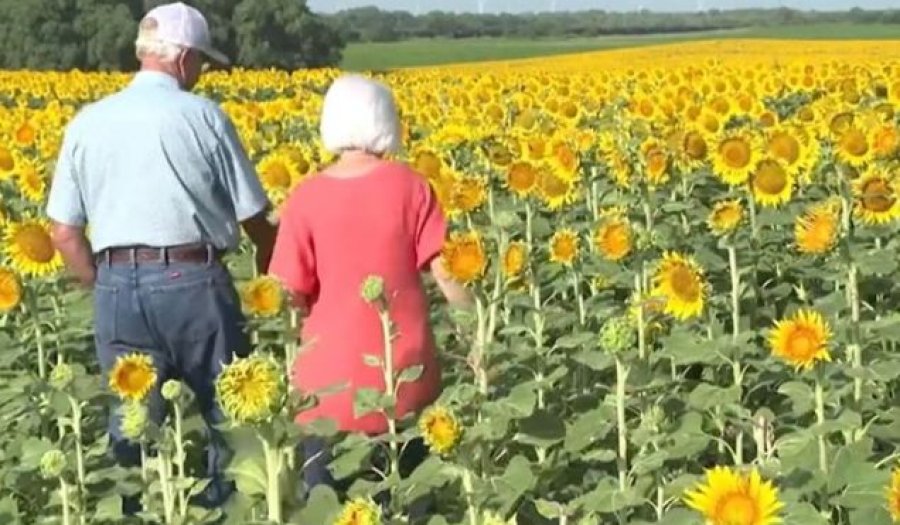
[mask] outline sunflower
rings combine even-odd
[[[543,166],[538,173],[537,188],[541,199],[547,207],[553,212],[574,201],[577,195],[576,188],[576,180],[572,178],[564,177],[556,170],[551,169],[547,166]]]
[[[773,159],[763,159],[758,165],[751,177],[750,182],[755,201],[764,206],[778,206],[790,200],[793,186],[793,180],[781,162]]]
[[[507,169],[505,181],[506,187],[519,197],[524,198],[531,194],[535,188],[537,183],[537,172],[534,166],[527,162],[519,161],[511,164]]]
[[[641,159],[644,175],[650,187],[655,187],[665,183],[669,178],[670,157],[664,145],[655,139],[650,138],[641,145]]]
[[[892,472],[890,485],[886,489],[887,508],[889,511],[894,522],[900,522],[900,467],[895,467]]]
[[[680,143],[680,153],[678,161],[682,168],[688,170],[696,168],[706,160],[709,152],[709,148],[706,140],[700,132],[689,130],[683,134]]]
[[[46,195],[46,180],[44,175],[41,171],[38,166],[31,162],[23,162],[18,166],[17,173],[17,185],[22,196],[32,202],[39,203],[43,201]]]
[[[653,278],[654,287],[651,295],[666,298],[665,312],[681,320],[686,320],[699,315],[703,310],[707,284],[703,275],[702,269],[691,257],[676,253],[665,253]]]
[[[740,224],[743,219],[744,211],[742,204],[739,200],[727,200],[718,202],[715,204],[707,219],[707,225],[714,234],[719,235],[725,235],[734,231]]]
[[[371,499],[355,498],[345,504],[340,514],[332,525],[381,525],[382,521],[381,516],[381,507]]]
[[[24,219],[24,221],[7,223],[5,230],[5,250],[14,267],[19,273],[35,277],[46,276],[54,273],[60,269],[63,263],[61,255],[54,247],[50,236],[49,223],[46,219]]]
[[[260,181],[264,189],[270,194],[284,195],[288,193],[299,180],[300,176],[299,168],[291,157],[284,153],[280,152],[276,152],[268,155],[261,160],[257,166],[257,170],[259,174]]]
[[[22,287],[15,273],[10,269],[0,267],[0,313],[7,313],[13,310],[21,303],[22,297]]]
[[[11,150],[3,146],[0,146],[0,180],[6,180],[13,176],[17,164],[16,159]]]
[[[778,490],[770,481],[763,481],[755,468],[747,475],[743,475],[736,471],[726,467],[716,467],[706,471],[706,478],[704,483],[685,493],[685,504],[703,515],[708,525],[773,525],[781,522],[779,511],[783,508],[783,504],[778,498]]]
[[[550,256],[551,261],[568,266],[572,265],[577,257],[579,249],[579,238],[575,231],[571,229],[565,228],[554,233],[549,242]]]
[[[839,204],[832,199],[812,206],[801,216],[797,217],[795,224],[795,241],[798,251],[807,254],[822,254],[831,250],[837,242],[839,231]]]
[[[445,268],[456,281],[465,284],[472,283],[482,277],[487,267],[487,260],[482,240],[480,234],[474,230],[466,233],[454,232],[445,244],[442,250],[442,257]]]
[[[462,435],[462,426],[453,413],[443,406],[432,406],[424,411],[418,422],[419,429],[425,442],[433,453],[444,455],[450,453],[459,442]]]
[[[129,401],[142,401],[154,387],[157,381],[157,374],[152,359],[148,355],[136,352],[127,355],[118,357],[110,373],[108,382],[109,386],[121,399]]]
[[[736,186],[744,183],[756,167],[758,154],[756,145],[752,137],[746,134],[730,134],[720,139],[713,151],[713,168],[716,175],[729,185]]]
[[[767,142],[767,152],[770,157],[781,162],[791,176],[798,176],[807,167],[811,158],[818,155],[812,147],[812,143],[818,144],[818,141],[811,141],[802,128],[781,126],[768,131]]]
[[[554,170],[558,171],[563,178],[574,178],[580,165],[580,161],[576,152],[565,140],[559,139],[554,139],[551,144],[551,150],[550,163]]]
[[[246,358],[238,358],[224,368],[216,381],[216,392],[220,405],[227,416],[236,423],[242,424],[263,422],[279,412],[284,401],[286,390],[283,379],[284,375],[273,359],[260,355],[254,355]]]
[[[424,149],[417,152],[414,156],[412,164],[416,171],[426,177],[430,181],[439,176],[443,168],[443,163],[440,158],[434,152]]]
[[[855,208],[855,215],[868,225],[885,224],[900,217],[900,182],[885,171],[877,169],[870,169],[854,182]]]
[[[528,248],[524,243],[517,241],[509,243],[505,251],[502,260],[501,270],[504,276],[508,279],[514,279],[519,277],[524,272],[528,256]]]
[[[830,327],[820,313],[812,310],[803,309],[795,313],[793,317],[776,322],[774,329],[770,332],[768,340],[773,355],[780,357],[798,369],[809,369],[819,360],[830,361],[828,346],[831,335]]]
[[[625,217],[617,214],[609,217],[604,220],[597,229],[593,239],[595,247],[604,259],[615,262],[620,261],[625,258],[632,252],[634,244],[634,236],[631,225]]]
[[[17,128],[14,134],[14,140],[17,146],[24,149],[33,146],[37,140],[37,132],[31,122],[25,121]]]
[[[462,213],[470,213],[481,207],[485,202],[487,198],[487,182],[483,177],[473,176],[458,176],[455,181],[449,209],[451,213],[455,212]]]
[[[900,134],[896,125],[890,124],[884,124],[877,126],[873,126],[870,135],[869,141],[872,145],[874,156],[880,159],[891,158],[900,150]]]
[[[277,315],[281,310],[283,302],[283,296],[281,286],[277,280],[268,276],[261,276],[244,283],[240,291],[241,300],[244,311],[250,315],[254,315],[262,317],[271,317]]]
[[[857,128],[849,128],[841,134],[835,149],[836,155],[839,160],[853,167],[860,167],[866,164],[873,158],[874,152],[873,148],[870,146],[868,137],[863,131]]]

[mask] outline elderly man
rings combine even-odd
[[[255,245],[259,272],[266,272],[276,229],[266,220],[270,205],[229,118],[213,102],[189,93],[198,81],[207,59],[224,64],[226,57],[212,48],[207,23],[201,12],[180,2],[151,9],[141,21],[135,51],[143,67],[124,90],[83,108],[66,129],[46,211],[53,222],[52,236],[70,271],[94,293],[96,347],[101,367],[107,375],[119,358],[137,351],[151,357],[159,380],[148,396],[151,417],[160,422],[165,416],[165,406],[158,389],[170,377],[184,381],[194,393],[210,434],[208,505],[219,505],[233,489],[221,476],[228,450],[211,426],[222,418],[214,396],[214,382],[223,364],[249,352],[249,343],[243,328],[245,322],[231,276],[220,257],[238,246],[241,225]],[[139,465],[139,449],[121,435],[119,409],[109,417],[113,453],[122,465]],[[126,512],[135,511],[134,499],[126,503]],[[91,229],[89,242],[84,229],[89,223]]]

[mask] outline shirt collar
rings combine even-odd
[[[176,89],[180,89],[178,81],[176,78],[166,73],[154,71],[141,71],[134,75],[131,85],[146,85]]]

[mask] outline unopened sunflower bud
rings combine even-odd
[[[382,277],[373,275],[366,278],[361,289],[361,295],[364,300],[369,303],[374,303],[382,298],[384,291],[384,281]]]
[[[501,211],[496,214],[494,218],[494,224],[500,228],[505,229],[509,229],[514,227],[519,224],[519,220],[515,213],[508,211]]]
[[[180,381],[170,379],[163,384],[161,388],[161,394],[164,399],[169,401],[173,401],[177,400],[180,396],[182,391],[182,385]]]
[[[658,233],[654,230],[641,229],[638,233],[637,238],[637,245],[638,249],[643,250],[649,249],[659,245],[660,239]]]
[[[58,390],[63,390],[71,384],[74,378],[74,373],[70,365],[65,363],[61,363],[54,368],[50,376],[49,382],[52,387]]]
[[[130,441],[140,441],[147,429],[148,423],[148,409],[144,404],[137,402],[128,402],[121,407],[121,420],[120,429],[123,436]]]
[[[63,452],[57,449],[53,449],[44,453],[40,461],[40,471],[42,476],[46,479],[51,479],[59,477],[63,472],[67,464],[67,460]]]
[[[644,414],[640,426],[644,429],[658,433],[660,429],[666,422],[666,418],[663,409],[656,405],[652,405]]]
[[[636,335],[634,327],[628,318],[624,316],[619,316],[607,320],[602,327],[600,333],[600,344],[601,348],[609,353],[614,354],[620,353],[626,351],[634,346]]]

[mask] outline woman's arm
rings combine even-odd
[[[430,266],[431,272],[444,296],[451,305],[460,308],[471,308],[473,304],[473,298],[471,292],[462,285],[454,280],[452,278],[446,270],[441,257],[436,257],[432,259]]]

